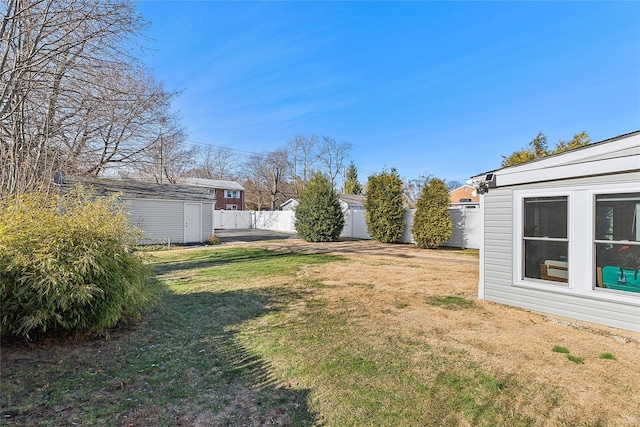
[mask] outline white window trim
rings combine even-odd
[[[592,205],[589,214],[589,220],[592,225],[589,235],[591,256],[589,260],[590,271],[595,272],[595,260],[596,256],[595,249],[595,227],[596,199],[596,195],[614,194],[639,192],[637,184],[622,184],[615,186],[608,186],[605,188],[592,188],[587,191],[591,200]],[[611,299],[617,301],[622,301],[626,302],[630,300],[640,304],[640,294],[636,293],[619,291],[612,289],[600,288],[596,286],[595,277],[593,277],[590,290],[589,288],[590,293],[598,298],[606,297],[606,299]],[[635,242],[625,242],[635,245]]]
[[[534,289],[548,292],[566,294],[599,300],[616,302],[629,304],[635,306],[640,306],[640,294],[598,288],[595,284],[595,195],[600,194],[615,194],[639,191],[637,183],[628,183],[580,185],[555,189],[514,190],[513,197],[513,231],[512,236],[513,260],[513,286]],[[523,255],[522,241],[523,233],[523,198],[548,196],[568,196],[568,237],[569,241],[568,256],[568,283],[557,283],[532,279],[521,279],[523,266],[521,262]]]
[[[538,189],[534,190],[514,190],[513,219],[514,217],[513,242],[514,253],[513,264],[513,282],[514,286],[532,287],[536,289],[547,290],[551,288],[558,291],[568,291],[572,289],[573,279],[573,255],[572,250],[573,222],[571,221],[573,209],[571,192],[564,189],[542,191]],[[523,207],[525,198],[534,198],[536,197],[567,197],[567,217],[568,265],[568,279],[567,283],[528,278],[524,277],[523,265],[524,255],[523,243],[524,239],[524,215]],[[566,239],[548,239],[556,241],[559,240],[563,241]]]

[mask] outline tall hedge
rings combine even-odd
[[[397,242],[401,239],[404,228],[404,221],[403,217],[404,207],[404,202],[402,181],[396,171],[393,169],[389,172],[385,171],[379,174],[373,175],[369,177],[366,187],[365,200],[365,216],[368,233],[375,240],[386,243],[392,243]]]
[[[447,187],[443,181],[439,179],[431,179],[428,184],[424,187],[420,196],[416,204],[416,208],[411,229],[412,234],[417,246],[424,248],[436,248],[450,238],[452,233],[452,223],[448,209],[449,200]]]
[[[52,198],[42,194],[28,194],[3,200],[0,205],[0,311],[2,335],[27,336],[67,335],[81,333],[104,333],[123,319],[138,315],[140,310],[150,305],[158,294],[149,281],[150,270],[139,253],[133,250],[140,234],[129,227],[124,208],[115,198],[98,197],[79,187],[65,195]]]
[[[339,237],[344,227],[344,213],[342,212],[338,196],[333,189],[329,180],[322,173],[314,173],[300,196],[300,200],[295,213],[295,225],[296,231],[299,237],[307,241],[314,242],[325,242],[336,241]]]

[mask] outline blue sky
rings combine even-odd
[[[403,178],[414,178],[428,172],[444,179],[465,181],[469,176],[499,167],[503,156],[523,147],[541,130],[552,145],[585,129],[594,142],[640,129],[640,2],[304,2],[138,1],[138,10],[149,23],[144,61],[168,90],[183,90],[173,104],[194,144],[230,147],[240,153],[274,151],[296,135],[326,135],[352,144],[351,158],[358,168],[360,181],[385,168],[395,167]]]

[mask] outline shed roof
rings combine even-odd
[[[110,195],[116,193],[120,193],[123,198],[132,199],[151,199],[212,202],[216,199],[206,188],[190,185],[152,183],[130,180],[121,180],[90,177],[65,176],[59,184],[61,185],[61,190],[66,193],[73,185],[80,184],[91,187],[100,195]]]
[[[344,202],[351,206],[356,205],[361,206],[359,205],[364,206],[365,196],[360,195],[344,194],[339,194],[339,199]]]

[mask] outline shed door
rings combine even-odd
[[[201,212],[202,208],[201,204],[185,203],[184,219],[185,217],[184,242],[187,243],[198,243],[202,241],[201,236],[202,223],[201,218]]]

